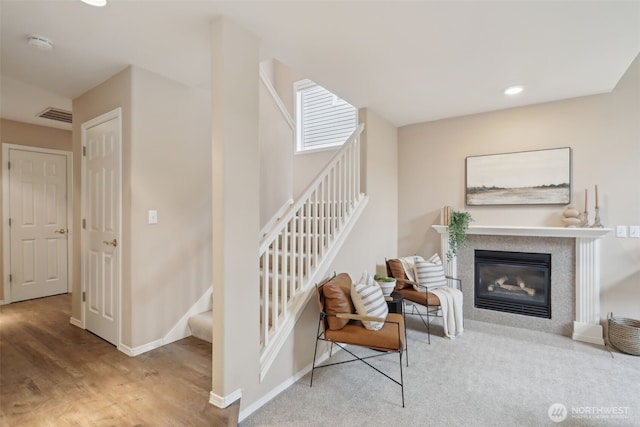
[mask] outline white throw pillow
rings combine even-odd
[[[362,275],[358,283],[362,283],[368,286],[378,285],[377,284],[374,279],[374,277],[367,272],[365,270]]]
[[[380,287],[376,284],[369,286],[363,283],[354,284],[353,283],[351,288],[351,298],[357,313],[361,315],[376,317],[386,319],[388,312],[388,307],[385,299]],[[378,330],[382,328],[385,323],[381,322],[363,321],[364,328],[371,330]]]
[[[447,282],[445,277],[443,265],[437,253],[428,260],[425,260],[417,255],[414,260],[416,275],[416,281],[420,284],[413,286],[416,291],[425,292],[434,289],[447,286]]]

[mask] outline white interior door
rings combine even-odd
[[[121,176],[121,138],[119,110],[83,124],[83,250],[83,288],[85,292],[85,328],[115,345],[118,345],[119,314],[120,242]]]
[[[67,157],[62,155],[15,149],[9,149],[10,265],[11,283],[11,298],[13,302],[53,295],[68,292],[67,248],[68,241],[67,208]]]

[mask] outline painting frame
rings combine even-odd
[[[494,154],[465,157],[465,202],[467,206],[526,205],[567,205],[571,203],[572,195],[572,151],[570,147],[557,148]]]

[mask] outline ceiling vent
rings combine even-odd
[[[38,113],[38,117],[40,117],[58,121],[66,123],[72,123],[72,114],[71,112],[49,107],[39,114]]]

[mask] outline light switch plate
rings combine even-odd
[[[148,213],[148,224],[157,224],[158,222],[158,214],[157,210],[149,210]]]
[[[622,238],[626,238],[627,236],[627,226],[625,225],[620,225],[616,226],[616,237]]]
[[[632,238],[640,238],[640,226],[636,225],[633,225],[629,227],[629,236]]]

